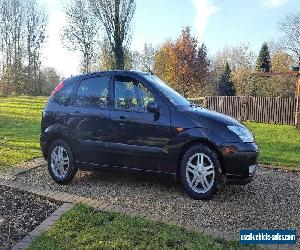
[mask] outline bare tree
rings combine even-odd
[[[41,62],[40,60],[41,48],[45,41],[45,35],[47,23],[47,11],[38,4],[37,0],[26,0],[26,26],[27,48],[27,56],[28,60],[27,71],[27,78],[28,90],[30,94],[38,95],[41,94],[41,89],[39,85],[41,81],[40,80]]]
[[[281,23],[280,21],[280,29],[284,34],[283,43],[285,48],[293,52],[297,57],[299,65],[300,65],[300,13],[296,13],[298,14],[291,14],[287,16],[286,17]]]
[[[95,47],[98,43],[97,40],[99,36],[99,29],[95,17],[91,11],[88,0],[73,0],[69,1],[66,1],[64,6],[67,19],[67,23],[63,31],[63,42],[64,46],[70,50],[75,51],[79,51],[82,55],[82,67],[81,69],[83,73],[91,72],[90,71],[96,57]]]
[[[24,47],[25,43],[24,34],[24,2],[20,0],[0,0],[0,31],[1,43],[2,65],[2,76],[6,78],[2,80],[5,86],[5,88],[8,92],[21,93],[24,86],[23,71],[22,62],[23,64]]]
[[[40,59],[41,47],[45,39],[45,33],[47,22],[46,10],[41,7],[38,0],[0,0],[0,41],[1,61],[2,70],[1,75],[2,79],[1,84],[1,89],[7,94],[13,93],[20,94],[38,94],[40,87],[38,86],[40,71]]]
[[[129,43],[130,37],[130,30],[131,23],[135,10],[136,5],[134,0],[89,0],[91,4],[93,10],[96,16],[99,20],[103,26],[106,33],[107,38],[110,44],[112,50],[114,54],[115,64],[116,69],[124,69],[125,65],[125,51],[126,43]]]
[[[51,67],[48,67],[41,69],[41,75],[40,79],[41,83],[41,87],[40,92],[41,90],[41,95],[50,95],[53,90],[58,83],[63,79],[62,75],[58,72],[57,72],[55,68]]]
[[[155,50],[150,42],[149,44],[145,43],[144,45],[144,48],[141,57],[141,62],[143,66],[143,69],[147,71],[152,74],[154,70],[154,66]]]

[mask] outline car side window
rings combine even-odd
[[[69,102],[71,98],[71,94],[73,89],[74,84],[69,83],[69,84],[64,86],[61,90],[54,95],[53,100],[55,102],[58,104],[63,105],[68,105]]]
[[[78,106],[96,107],[100,107],[104,108],[107,107],[108,97],[108,92],[109,82],[110,78],[107,76],[104,76],[100,77],[95,77],[83,80],[80,84],[77,91],[77,102]]]
[[[144,108],[139,87],[139,83],[134,79],[130,77],[117,76],[116,78],[115,76],[115,107],[117,110],[130,111],[143,111]]]
[[[154,94],[143,85],[141,84],[139,84],[140,88],[142,101],[145,108],[146,108],[149,102],[153,102],[155,101],[155,97]]]

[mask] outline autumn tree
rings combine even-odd
[[[185,27],[182,31],[179,37],[174,42],[170,41],[166,41],[155,53],[154,60],[154,73],[167,82],[174,88],[186,97],[196,97],[203,96],[206,92],[210,76],[209,72],[210,64],[207,53],[207,47],[203,44],[199,45],[197,39],[191,35],[190,27]]]
[[[91,72],[92,65],[95,61],[95,55],[96,47],[98,43],[99,34],[99,30],[96,18],[90,10],[90,6],[88,0],[69,0],[71,1],[66,1],[64,6],[67,22],[63,30],[63,35],[62,35],[64,47],[72,51],[76,51],[80,52],[81,56],[81,71],[84,73]]]
[[[173,50],[174,52],[174,46],[172,42],[171,41],[167,41],[155,52],[154,61],[154,73],[163,80],[169,84],[173,87],[177,87],[175,85],[174,71],[175,71],[174,59],[174,55]]]
[[[271,70],[271,59],[269,50],[268,45],[267,43],[264,43],[261,48],[258,56],[256,66],[256,70],[262,72],[270,72]]]
[[[198,84],[196,76],[196,72],[195,67],[196,69],[197,53],[197,47],[198,43],[196,39],[191,35],[189,27],[185,27],[182,31],[181,35],[175,42],[173,50],[174,56],[174,78],[177,90],[181,92],[185,97],[192,96],[198,91],[196,84]]]
[[[113,51],[115,64],[115,68],[121,70],[125,68],[125,51],[130,41],[131,23],[135,10],[136,5],[134,0],[89,0],[93,10],[100,23],[101,23],[104,29],[112,51]]]
[[[290,50],[292,52],[296,55],[298,61],[298,65],[300,65],[300,13],[294,13],[296,14],[291,14],[285,17],[285,19],[280,22],[280,29],[284,36],[282,39],[282,43],[286,49]]]

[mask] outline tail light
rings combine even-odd
[[[57,93],[64,87],[64,83],[62,82],[60,82],[55,88],[51,94],[51,97],[55,95]]]

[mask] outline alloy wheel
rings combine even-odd
[[[186,175],[187,181],[190,187],[194,192],[201,193],[205,193],[211,189],[214,183],[215,177],[215,168],[211,160],[208,156],[203,153],[196,153],[190,157],[187,163],[186,170]]]
[[[63,146],[57,146],[52,150],[51,157],[51,167],[52,171],[57,178],[63,179],[66,175],[68,171],[70,164],[70,160],[68,154],[66,150]]]

